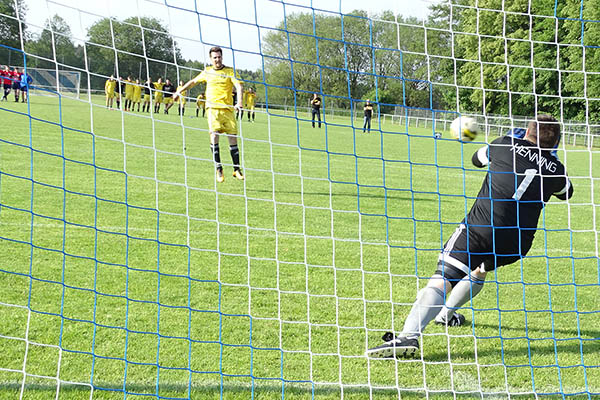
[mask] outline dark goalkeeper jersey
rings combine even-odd
[[[478,150],[473,157],[473,164],[482,167],[489,164],[489,169],[476,200],[465,220],[469,230],[471,240],[475,239],[493,247],[496,253],[520,253],[524,256],[531,246],[541,211],[552,195],[564,200],[572,196],[573,190],[570,182],[566,175],[566,169],[560,161],[548,151],[539,149],[529,141],[505,136],[492,141],[489,145]]]

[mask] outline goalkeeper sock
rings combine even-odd
[[[445,317],[447,322],[453,315],[457,308],[459,308],[477,295],[483,287],[485,281],[477,279],[471,275],[468,275],[459,282],[456,285],[452,290],[447,298],[445,306],[442,309],[439,314]]]
[[[220,155],[220,151],[219,144],[211,144],[211,151],[213,154],[213,158],[216,165],[216,168],[222,168],[221,160]]]
[[[234,170],[238,170],[240,169],[239,162],[239,149],[237,144],[235,145],[231,145],[230,148],[230,152],[233,164]]]
[[[444,292],[438,288],[428,286],[418,292],[417,299],[413,305],[409,314],[405,321],[402,333],[397,336],[412,338],[418,338],[424,329],[436,316],[444,303]]]

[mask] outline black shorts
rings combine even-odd
[[[481,266],[486,271],[491,271],[498,267],[514,263],[526,255],[531,247],[533,239],[533,231],[520,230],[516,228],[494,228],[468,227],[462,222],[445,245],[443,250],[439,257],[437,274],[448,278],[452,281],[457,281]],[[477,234],[478,230],[483,231],[484,235]]]
[[[26,86],[21,86],[20,89],[21,91],[26,92],[28,91],[28,87]]]
[[[12,89],[16,90],[20,90],[20,83],[18,82],[13,82],[12,85]]]
[[[11,89],[12,85],[11,83],[4,83],[3,87],[4,87],[5,90],[10,89]]]

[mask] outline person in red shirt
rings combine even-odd
[[[11,73],[10,69],[8,65],[6,65],[3,70],[0,71],[0,75],[2,78],[2,82],[4,90],[4,94],[2,98],[2,101],[8,101],[7,97],[10,93],[12,84],[11,77]]]
[[[15,102],[19,102],[20,91],[20,87],[21,73],[17,70],[16,66],[11,72],[12,84],[12,89],[14,92]]]

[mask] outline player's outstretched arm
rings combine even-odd
[[[472,161],[473,165],[479,168],[483,168],[489,164],[488,149],[488,145],[481,147],[479,150],[474,153],[472,157]]]
[[[573,194],[574,191],[573,186],[571,182],[567,177],[565,187],[560,191],[553,194],[559,199],[562,200],[566,200],[571,198]]]
[[[185,85],[177,89],[173,96],[173,101],[177,101],[178,99],[182,94],[182,92],[184,92],[192,88],[198,84],[198,83],[195,78],[183,84]]]

